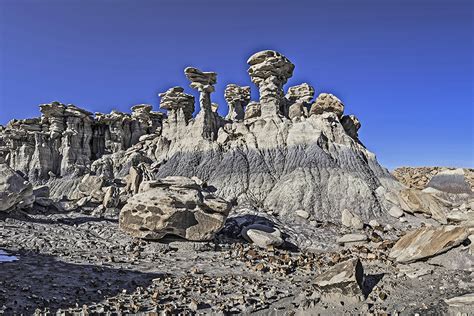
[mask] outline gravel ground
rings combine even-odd
[[[404,315],[421,314],[441,315],[447,313],[448,308],[443,299],[474,291],[473,273],[463,270],[452,270],[442,266],[434,266],[431,274],[412,279],[401,273],[396,265],[385,258],[392,243],[381,232],[378,240],[372,240],[362,245],[343,248],[330,241],[326,250],[301,252],[287,244],[287,249],[265,250],[255,248],[231,233],[233,227],[227,226],[214,242],[200,243],[171,240],[159,243],[142,241],[131,238],[118,230],[116,215],[104,218],[78,213],[35,214],[31,215],[16,213],[0,219],[0,248],[17,257],[17,261],[0,263],[0,314],[42,314],[77,315],[110,313],[137,314],[151,314],[161,312],[172,314],[238,314],[242,313],[262,315],[325,314],[380,314],[397,312]],[[320,291],[313,282],[316,276],[337,263],[353,257],[360,258],[365,269],[364,298],[358,301],[341,299]],[[335,232],[334,228],[322,226],[320,231]]]

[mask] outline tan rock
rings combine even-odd
[[[321,93],[316,100],[312,105],[310,111],[309,115],[317,114],[321,114],[325,112],[334,112],[338,117],[342,117],[344,110],[344,104],[335,96],[331,94],[325,93]]]
[[[398,196],[399,198],[400,207],[405,211],[411,213],[424,213],[430,215],[434,219],[446,225],[447,221],[446,214],[447,210],[440,200],[428,193],[422,192],[418,190],[414,189],[404,189],[406,190],[401,190]]]
[[[470,234],[467,228],[455,226],[442,226],[437,228],[429,227],[424,227],[408,233],[399,239],[390,252],[389,257],[400,263],[407,263],[414,262],[421,259],[434,256],[450,249],[462,243]]]

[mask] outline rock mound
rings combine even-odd
[[[205,191],[192,179],[183,177],[168,177],[160,180],[143,182],[140,186],[140,192],[129,199],[126,205],[122,208],[119,219],[119,227],[124,231],[135,237],[152,240],[160,239],[167,235],[179,236],[188,240],[196,241],[209,240],[213,238],[215,233],[222,228],[230,210],[230,203]]]
[[[128,181],[135,194],[141,181],[159,179],[171,176],[198,177],[216,189],[214,195],[242,204],[265,209],[283,215],[290,215],[301,209],[315,220],[340,221],[342,211],[346,208],[366,222],[371,218],[384,215],[392,205],[386,205],[381,192],[397,192],[401,187],[388,171],[378,164],[374,155],[363,146],[356,134],[361,124],[354,115],[344,115],[344,105],[340,99],[329,93],[320,94],[313,102],[314,88],[305,83],[289,88],[285,95],[284,85],[293,74],[294,66],[286,56],[274,51],[261,51],[248,59],[250,79],[259,87],[260,97],[258,101],[250,101],[250,88],[229,84],[225,92],[231,111],[225,119],[214,110],[211,97],[217,78],[216,72],[207,72],[191,67],[185,68],[185,74],[190,82],[190,87],[199,91],[199,111],[195,117],[190,116],[194,107],[194,98],[181,87],[174,87],[161,94],[161,108],[168,111],[168,115],[151,111],[151,106],[139,105],[132,108],[132,114],[113,112],[109,114],[92,114],[77,107],[56,102],[41,106],[42,117],[33,119],[10,122],[0,134],[0,149],[10,166],[26,175],[31,182],[52,182],[52,196],[62,193],[75,194],[73,189],[65,187],[64,178],[76,188],[78,176],[89,173],[102,177],[108,181]]]

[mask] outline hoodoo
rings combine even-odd
[[[110,180],[128,175],[131,167],[137,168],[150,180],[173,176],[198,177],[216,189],[215,195],[245,205],[261,206],[283,215],[290,214],[299,209],[306,209],[315,219],[339,221],[342,211],[348,208],[364,219],[381,216],[393,205],[386,203],[384,194],[400,188],[399,183],[377,163],[375,156],[364,147],[358,138],[359,120],[353,115],[345,115],[343,102],[332,94],[322,93],[314,100],[314,88],[306,83],[288,88],[285,95],[284,85],[292,75],[295,67],[288,58],[277,52],[268,50],[253,55],[248,59],[250,80],[259,88],[260,100],[250,102],[250,88],[229,84],[225,90],[225,97],[229,106],[229,114],[224,118],[212,109],[211,94],[217,81],[217,74],[189,67],[184,70],[191,87],[200,93],[198,114],[193,117],[195,99],[181,87],[174,87],[159,95],[161,99],[160,106],[167,114],[152,111],[149,105],[133,106],[131,115],[114,111],[110,114],[90,113],[75,106],[55,102],[41,106],[42,117],[38,118],[12,121],[0,132],[1,150],[9,166],[27,176],[30,181],[44,182],[52,179],[52,175],[60,177],[77,176],[93,173]]]

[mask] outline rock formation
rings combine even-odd
[[[263,117],[270,117],[281,113],[282,109],[285,105],[284,99],[283,86],[292,75],[293,74],[294,66],[286,57],[279,53],[271,50],[267,50],[256,53],[249,58],[247,62],[250,66],[248,72],[253,83],[256,84],[259,89],[260,96],[261,112]]]
[[[453,307],[466,313],[472,311],[472,274],[474,247],[473,169],[436,168],[398,169],[394,172],[402,184],[377,163],[375,156],[364,147],[357,134],[361,124],[355,115],[344,115],[344,104],[336,97],[324,92],[314,102],[314,89],[308,84],[293,85],[284,93],[284,84],[293,72],[293,65],[280,53],[264,50],[249,59],[251,79],[260,89],[260,102],[250,101],[250,88],[228,85],[224,94],[230,108],[226,119],[219,116],[217,104],[210,101],[217,75],[187,67],[185,74],[200,94],[200,110],[194,118],[194,98],[181,87],[174,87],[160,94],[160,106],[168,115],[152,111],[151,105],[142,104],[134,106],[131,113],[92,114],[75,106],[55,102],[41,106],[42,117],[12,121],[0,129],[0,246],[0,314],[158,314],[222,314],[285,313],[350,315],[355,314],[445,314]],[[4,249],[20,260],[5,263]],[[91,277],[90,285],[84,286],[84,274]]]
[[[241,87],[235,84],[229,84],[226,88],[224,94],[226,100],[228,104],[229,108],[228,114],[226,118],[229,120],[243,120],[245,113],[244,109],[250,101],[250,86]]]
[[[200,110],[197,116],[196,120],[202,119],[203,123],[202,137],[206,139],[213,140],[217,139],[217,125],[215,112],[212,110],[211,93],[215,91],[214,86],[217,81],[217,74],[214,72],[203,72],[196,68],[188,67],[184,71],[187,78],[191,83],[190,87],[199,91],[200,95],[199,101],[200,105]]]
[[[307,117],[309,113],[308,109],[308,105],[309,105],[314,96],[314,88],[307,83],[303,83],[303,84],[295,86],[289,88],[287,93],[285,97],[287,101],[288,110],[287,116],[291,119],[302,117],[302,116]]]
[[[194,110],[194,96],[184,93],[184,88],[180,87],[173,87],[163,93],[159,93],[160,101],[160,108],[164,109],[168,111],[168,123],[172,122],[183,121],[187,124],[192,117]]]
[[[172,235],[195,241],[209,240],[213,238],[215,233],[222,228],[230,210],[230,204],[224,200],[216,197],[203,190],[193,179],[182,177],[169,177],[160,180],[144,182],[140,185],[140,192],[129,199],[121,211],[119,220],[120,228],[135,237],[154,240],[160,239],[167,235]]]
[[[312,105],[310,111],[310,115],[317,114],[321,114],[325,112],[331,112],[336,114],[340,118],[342,117],[344,110],[344,106],[342,102],[335,96],[331,94],[325,93],[321,93],[316,100]]]
[[[346,115],[341,118],[341,123],[345,129],[346,133],[354,139],[358,139],[358,130],[360,129],[361,125],[360,121],[358,119],[355,115]]]
[[[153,112],[150,105],[140,105],[133,107],[131,115],[114,111],[109,114],[103,114],[97,113],[95,119],[89,112],[72,105],[65,105],[58,102],[40,105],[42,116],[38,118],[10,121],[0,135],[1,152],[5,155],[5,159],[12,168],[21,172],[31,180],[49,179],[53,175],[62,176],[73,173],[81,174],[89,170],[93,161],[105,155],[125,150],[138,142],[142,135],[161,132],[162,113]]]
[[[132,108],[132,114],[113,112],[109,114],[92,114],[73,106],[54,103],[42,107],[42,118],[10,122],[0,134],[0,151],[5,153],[7,163],[34,182],[51,182],[51,196],[75,196],[75,188],[80,185],[82,175],[90,173],[103,177],[107,182],[120,181],[128,183],[123,191],[129,194],[137,193],[140,182],[173,176],[198,177],[216,189],[215,195],[240,204],[273,210],[284,216],[303,209],[313,220],[329,220],[340,221],[342,212],[345,208],[366,222],[373,217],[383,216],[394,204],[381,193],[398,192],[402,187],[362,144],[357,138],[358,121],[354,116],[342,117],[343,105],[339,99],[329,94],[321,94],[313,104],[314,90],[308,83],[290,87],[285,96],[283,86],[293,73],[294,66],[285,56],[273,51],[262,51],[251,56],[248,61],[251,80],[260,88],[260,102],[249,102],[249,88],[229,85],[225,92],[231,111],[226,120],[213,111],[211,97],[217,75],[213,72],[203,72],[190,66],[184,70],[191,87],[200,91],[199,112],[193,119],[194,98],[178,86],[161,94],[160,107],[168,112],[168,116],[152,111],[150,106],[140,105]]]
[[[4,163],[0,163],[0,211],[7,211],[15,207],[28,207],[32,205],[34,201],[33,188],[31,184],[27,182],[19,175],[12,169]]]

